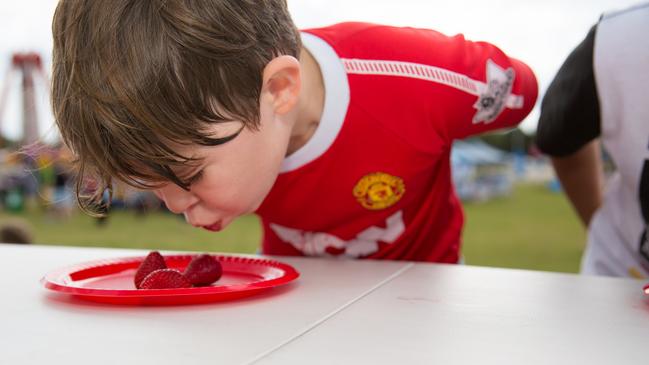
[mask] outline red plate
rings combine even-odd
[[[274,260],[230,255],[213,255],[222,265],[223,273],[221,278],[211,286],[190,288],[158,289],[136,289],[133,282],[135,272],[145,257],[140,257],[109,259],[83,263],[50,272],[41,280],[47,289],[73,295],[83,299],[104,303],[136,305],[169,305],[201,303],[233,299],[246,296],[290,282],[299,277],[299,273],[291,266]],[[195,255],[164,255],[168,267],[182,271]]]
[[[644,288],[644,290],[645,294],[649,295],[649,285],[646,285]]]

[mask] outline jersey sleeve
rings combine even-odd
[[[459,94],[453,90],[449,91],[450,102],[436,101],[446,108],[442,118],[434,114],[433,123],[437,123],[450,139],[459,139],[499,129],[515,127],[528,115],[535,105],[538,93],[537,80],[531,68],[524,63],[507,55],[494,45],[484,42],[473,42],[465,40],[463,36],[454,36],[454,40],[458,49],[454,51],[458,64],[453,78],[459,78]]]
[[[339,53],[353,89],[351,101],[361,105],[377,120],[384,120],[387,128],[393,128],[396,135],[423,149],[434,143],[449,148],[454,140],[488,131],[515,126],[527,116],[535,104],[538,90],[535,75],[527,65],[507,55],[497,47],[485,42],[473,42],[465,39],[463,35],[449,36],[433,30],[408,27],[397,27],[359,23],[344,23],[325,30],[319,30],[318,34],[328,40]],[[346,33],[340,37],[341,29]],[[338,33],[337,39],[332,33]]]
[[[600,135],[600,111],[593,66],[593,54],[596,26],[593,26],[586,37],[572,52],[566,59],[546,92],[541,105],[541,113],[537,129],[537,144],[540,150],[547,154],[558,157],[572,154],[586,144]]]
[[[538,91],[536,78],[530,67],[518,60],[507,55],[497,47],[486,42],[474,42],[465,39],[463,35],[448,36],[429,29],[385,27],[367,29],[364,40],[376,49],[381,49],[377,55],[365,56],[370,58],[384,57],[382,63],[366,65],[369,71],[378,70],[377,74],[387,75],[395,82],[389,86],[377,87],[384,92],[397,94],[393,99],[422,113],[424,120],[435,133],[449,144],[454,140],[488,131],[516,126],[529,114],[535,104]],[[420,139],[427,135],[422,133]]]

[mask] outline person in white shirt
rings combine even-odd
[[[587,274],[649,278],[649,242],[647,238],[647,223],[649,219],[649,95],[646,90],[649,78],[649,2],[620,11],[605,14],[567,58],[544,96],[537,133],[537,144],[542,151],[550,156],[562,186],[584,225],[588,227],[588,241],[581,265],[581,272]],[[615,165],[615,172],[605,181],[602,165],[602,146]]]

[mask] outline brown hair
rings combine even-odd
[[[123,0],[101,1],[62,0],[57,7],[52,26],[54,42],[52,88],[52,103],[56,121],[65,142],[76,157],[77,177],[77,198],[83,210],[90,213],[100,205],[104,191],[111,191],[113,178],[139,188],[155,188],[165,181],[170,181],[188,190],[189,184],[185,178],[174,173],[172,167],[195,161],[174,151],[169,143],[185,145],[194,144],[209,146],[225,143],[238,135],[219,136],[207,135],[208,124],[235,120],[242,122],[245,128],[257,129],[259,122],[259,99],[264,66],[273,58],[280,55],[298,56],[301,46],[299,34],[290,17],[285,0]],[[87,196],[82,193],[84,181],[89,180],[97,182],[97,187]]]

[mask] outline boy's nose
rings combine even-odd
[[[174,184],[169,184],[166,186],[156,190],[156,194],[165,204],[170,211],[176,214],[180,214],[185,212],[192,206],[198,202],[198,198],[192,193],[185,190]]]

